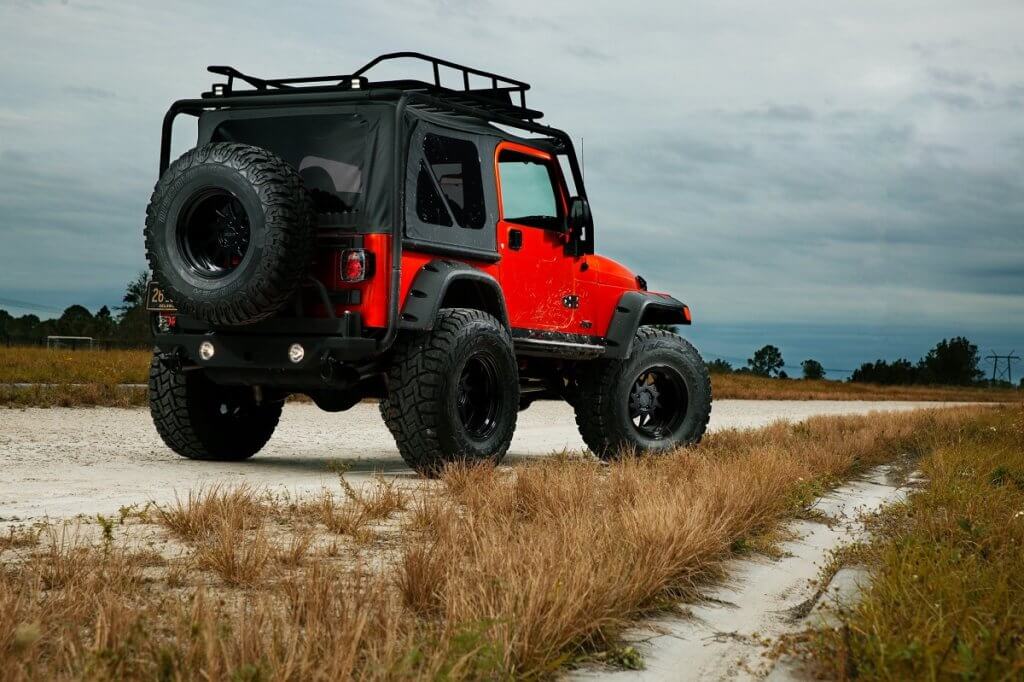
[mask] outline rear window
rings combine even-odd
[[[229,120],[219,124],[210,141],[234,141],[263,148],[278,155],[297,170],[311,193],[319,211],[325,212],[358,210],[364,186],[364,170],[367,140],[368,121],[356,114],[329,114],[319,115],[267,117]]]
[[[425,134],[423,142],[423,156],[417,178],[416,201],[417,216],[425,223],[449,227],[454,226],[471,229],[482,229],[486,221],[486,213],[478,149],[473,142],[434,134]]]

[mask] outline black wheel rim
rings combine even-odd
[[[456,398],[456,407],[460,421],[467,434],[472,438],[479,441],[488,439],[497,430],[497,419],[501,406],[501,396],[499,388],[497,368],[492,358],[485,353],[478,353],[471,356],[464,366],[459,379]]]
[[[188,266],[195,274],[212,279],[225,277],[239,267],[248,252],[251,239],[251,229],[248,215],[237,197],[226,190],[212,189],[200,193],[190,202],[188,208],[182,214],[178,228],[179,246]]]
[[[688,407],[688,394],[685,382],[679,372],[668,366],[653,366],[642,371],[631,384],[628,398],[629,402],[629,416],[635,430],[641,435],[652,440],[661,440],[669,437],[678,430],[685,418]]]

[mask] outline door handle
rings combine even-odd
[[[508,232],[509,248],[513,250],[519,250],[523,244],[523,235],[521,230],[513,228]]]

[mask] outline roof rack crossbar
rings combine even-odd
[[[352,80],[353,76],[345,75],[336,75],[305,77],[297,77],[265,79],[245,74],[230,66],[208,66],[207,71],[215,74],[227,76],[228,80],[226,84],[216,84],[214,92],[218,94],[231,94],[235,78],[252,86],[259,91],[265,91],[269,89],[289,89],[298,84],[335,82],[339,83]],[[219,90],[215,89],[220,86]]]
[[[474,75],[490,80],[492,89],[499,90],[499,82],[504,84],[508,89],[509,93],[518,93],[521,108],[526,109],[525,93],[531,86],[526,82],[417,52],[409,51],[401,51],[378,56],[354,72],[352,76],[362,76],[368,71],[382,62],[399,59],[416,59],[428,62],[432,65],[435,87],[440,88],[445,87],[441,84],[440,67],[443,66],[461,72],[464,91],[471,93],[470,76]]]

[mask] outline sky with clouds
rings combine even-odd
[[[47,315],[77,301],[92,308],[117,303],[125,282],[144,267],[141,226],[156,172],[161,115],[172,100],[197,95],[211,83],[206,64],[230,64],[250,73],[275,76],[348,72],[382,51],[418,50],[530,81],[530,104],[545,111],[547,122],[569,130],[585,152],[586,178],[597,224],[597,247],[692,305],[697,323],[689,333],[707,354],[741,362],[763,343],[779,344],[790,365],[812,356],[839,370],[876,357],[918,357],[943,336],[966,334],[987,351],[1024,350],[1024,9],[1019,1],[822,3],[817,1],[644,3],[465,0],[386,2],[164,2],[104,0],[0,0],[0,308]]]

